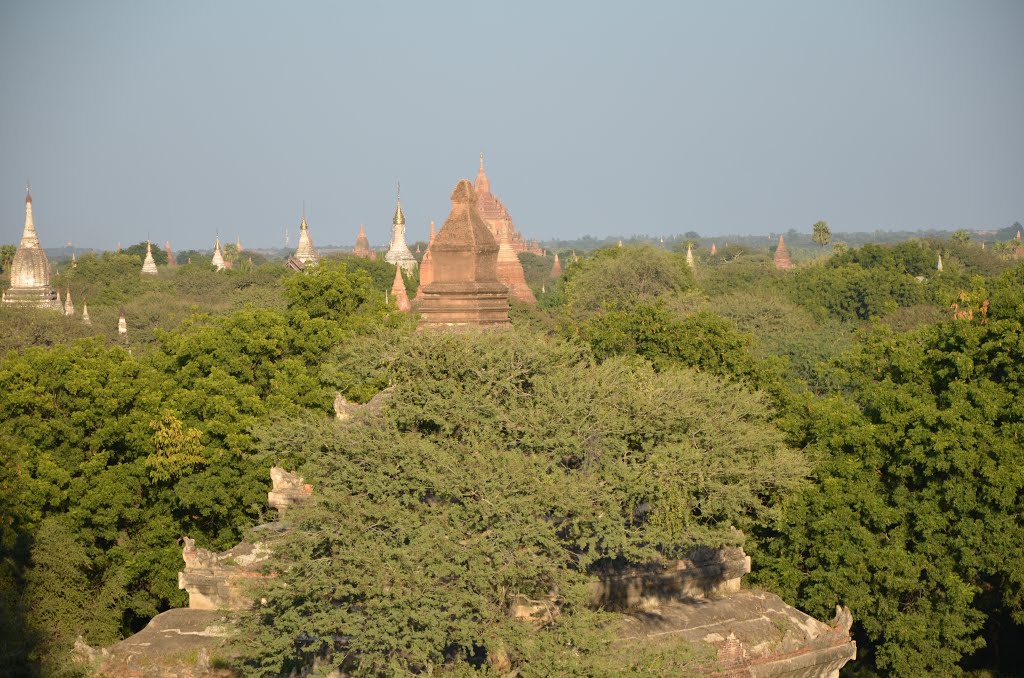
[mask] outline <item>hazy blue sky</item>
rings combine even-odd
[[[528,237],[699,232],[705,235],[803,230],[821,218],[840,231],[900,228],[997,228],[1024,218],[1024,1],[994,1],[618,2],[188,2],[3,0],[0,11],[0,242],[17,242],[22,229],[24,181],[32,179],[36,219],[44,243],[110,248],[144,239],[171,240],[176,248],[211,247],[215,232],[253,247],[281,244],[286,226],[295,234],[305,199],[314,243],[352,244],[362,222],[373,244],[387,243],[396,181],[400,180],[410,239],[425,238],[430,219],[444,220],[456,180],[474,177],[482,149],[493,188]]]

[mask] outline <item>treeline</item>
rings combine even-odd
[[[101,646],[135,631],[157,612],[185,603],[176,583],[182,534],[213,550],[231,546],[264,517],[269,465],[297,468],[315,487],[316,501],[286,516],[292,528],[275,543],[274,576],[255,595],[268,601],[241,619],[246,633],[229,660],[244,674],[282,675],[316,664],[371,675],[452,669],[613,675],[642,671],[699,675],[708,657],[672,643],[613,644],[619,617],[586,606],[586,581],[597,567],[677,556],[693,546],[742,543],[753,557],[755,581],[822,619],[839,603],[852,608],[860,654],[856,670],[894,675],[948,675],[982,666],[1009,668],[1022,619],[1022,423],[1024,267],[968,240],[924,241],[856,248],[782,274],[764,253],[698,250],[694,271],[681,253],[654,247],[609,247],[580,258],[561,251],[565,274],[551,279],[551,257],[521,256],[539,307],[514,305],[512,331],[417,333],[414,320],[384,302],[395,272],[389,265],[341,256],[301,275],[269,263],[217,273],[203,263],[162,270],[159,278],[140,278],[138,253],[84,257],[57,279],[89,302],[94,326],[40,311],[0,309],[6,355],[0,362],[0,448],[3,452],[0,607],[5,610],[0,662],[50,674],[69,670],[68,651],[77,636]],[[510,619],[509,609],[523,601],[559,610],[541,629]],[[364,406],[349,423],[334,423],[331,403],[336,393]],[[116,312],[124,304],[130,321],[127,344],[116,336]]]

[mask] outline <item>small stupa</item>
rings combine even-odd
[[[777,270],[787,271],[793,268],[793,266],[788,251],[785,246],[784,237],[780,234],[778,244],[773,258],[774,264]]]
[[[509,324],[508,288],[497,280],[497,257],[499,247],[487,225],[476,210],[476,193],[468,180],[464,179],[459,181],[451,195],[452,210],[429,248],[433,257],[433,281],[423,288],[419,307],[420,327],[454,325],[502,326]]]
[[[417,268],[417,262],[406,242],[406,223],[400,200],[400,185],[396,202],[396,206],[393,218],[393,232],[388,250],[384,257],[387,262],[400,267],[409,274]]]
[[[71,260],[71,267],[72,269],[77,268],[77,261],[76,254],[73,250]]]
[[[557,278],[561,276],[563,271],[559,258],[557,251],[554,256],[554,261],[550,275],[551,278]]]
[[[304,265],[315,265],[319,263],[319,256],[313,245],[305,215],[304,207],[300,224],[300,231],[298,243],[294,258],[299,261]]]
[[[211,263],[216,267],[218,271],[224,270],[226,266],[222,253],[218,235],[215,244],[215,250],[211,260]]]
[[[127,332],[126,316],[124,307],[122,306],[120,309],[118,323],[118,333],[122,338],[126,338]]]
[[[715,256],[717,253],[717,251],[715,243],[712,243],[712,246],[710,252],[711,256]]]
[[[157,275],[158,273],[157,267],[151,251],[151,245],[149,241],[147,241],[147,250],[141,273],[145,275]]]
[[[692,243],[687,243],[686,263],[688,267],[692,269],[695,268],[695,264],[692,249]]]
[[[176,260],[173,254],[170,242],[166,240],[165,245],[165,250],[167,257],[167,263],[168,267],[176,267],[177,265]]]
[[[371,259],[375,259],[376,255],[370,248],[367,236],[366,236],[363,224],[361,223],[353,251],[353,255],[364,258]]]
[[[433,220],[431,221],[430,236],[427,247],[420,263],[420,269],[419,282],[415,297],[417,301],[421,298],[425,286],[433,282],[433,256],[431,250],[435,236],[435,224]]]
[[[69,287],[66,291],[64,306],[64,316],[74,316],[74,305],[72,301],[72,297],[71,292]]]
[[[83,323],[87,325],[91,325],[91,321],[88,310],[87,302],[83,302],[83,308],[82,319]]]
[[[411,310],[411,306],[410,302],[402,275],[402,268],[397,266],[395,276],[391,290],[392,296],[395,302],[396,306],[400,312],[407,312]]]
[[[937,271],[942,272],[943,270],[943,264],[941,256],[939,253],[936,267]]]
[[[10,287],[2,294],[2,303],[32,306],[57,310],[63,310],[57,291],[50,286],[50,269],[48,259],[40,243],[35,227],[33,215],[30,188],[26,187],[25,224],[21,241],[10,266]]]
[[[496,266],[496,272],[498,280],[507,286],[509,291],[509,297],[528,304],[536,304],[537,300],[526,281],[524,270],[516,252],[513,248],[511,242],[511,224],[502,224],[500,228],[499,247]]]
[[[240,236],[236,236],[236,250],[239,254],[243,251],[243,247],[240,241]]]

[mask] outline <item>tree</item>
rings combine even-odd
[[[600,249],[592,258],[580,262],[568,270],[564,285],[568,313],[575,320],[581,320],[602,309],[618,306],[626,309],[638,303],[649,303],[659,298],[675,296],[694,287],[693,274],[686,265],[684,256],[649,246]]]
[[[1024,267],[999,280],[991,292],[965,293],[955,319],[900,335],[882,329],[870,336],[862,348],[836,363],[843,378],[836,391],[848,395],[807,403],[808,437],[821,461],[815,473],[820,480],[789,506],[788,527],[766,540],[761,576],[812,614],[827,614],[838,594],[854,613],[859,640],[870,662],[896,675],[952,675],[962,661],[985,644],[985,622],[999,616],[1024,624],[1024,477],[1018,471],[1024,463],[1024,392],[1024,334],[1019,317],[1024,304]]]
[[[248,671],[260,675],[286,674],[314,663],[365,675],[423,672],[447,663],[456,671],[483,664],[539,674],[570,663],[585,674],[618,674],[624,665],[609,667],[608,639],[618,617],[587,609],[585,588],[592,568],[609,561],[644,562],[661,557],[676,558],[697,544],[736,544],[734,526],[744,529],[774,514],[776,505],[799,485],[807,467],[800,453],[785,446],[759,394],[688,369],[656,370],[636,358],[612,357],[596,365],[584,346],[511,330],[507,332],[414,333],[376,359],[359,359],[387,373],[379,382],[392,384],[376,408],[346,424],[304,417],[262,426],[259,436],[272,459],[305,459],[302,472],[316,489],[314,504],[288,511],[292,527],[268,567],[276,573],[256,595],[268,601],[247,615],[240,649]],[[528,629],[508,615],[513,603],[525,599],[546,602],[561,613],[541,630]]]
[[[958,229],[950,236],[952,240],[965,244],[969,242],[971,237],[970,232],[965,229]]]
[[[826,221],[818,221],[813,226],[812,240],[823,248],[831,242],[832,236],[831,231]]]
[[[16,247],[13,245],[8,244],[4,245],[0,245],[0,271],[5,273],[8,271],[16,253]]]

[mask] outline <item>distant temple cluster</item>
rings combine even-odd
[[[392,235],[383,259],[397,268],[393,284],[387,293],[401,311],[418,310],[422,327],[458,325],[501,326],[509,324],[509,298],[534,305],[538,301],[528,284],[518,254],[525,252],[545,257],[535,238],[528,242],[514,224],[506,206],[492,192],[481,155],[476,181],[460,180],[451,195],[451,212],[439,230],[430,222],[430,237],[424,252],[418,243],[414,255],[406,238],[406,219],[398,193],[392,221]],[[39,240],[33,219],[31,194],[27,190],[25,228],[11,267],[11,284],[2,297],[3,303],[54,309],[70,316],[75,313],[69,289],[63,302],[58,291],[51,286],[49,262]],[[286,265],[298,272],[320,263],[303,208],[297,246]],[[235,253],[228,254],[217,235],[210,263],[219,271],[231,268],[243,244],[236,238]],[[373,260],[378,254],[372,250],[362,224],[351,254]],[[153,278],[161,273],[148,239],[140,275]],[[412,299],[407,292],[405,277],[419,270],[419,284]],[[127,319],[123,307],[117,321],[120,336],[127,336]],[[164,244],[168,267],[178,266],[169,241]],[[563,273],[557,253],[550,277],[557,278]],[[87,302],[82,302],[82,321],[90,324]],[[72,253],[72,267],[78,263]]]

